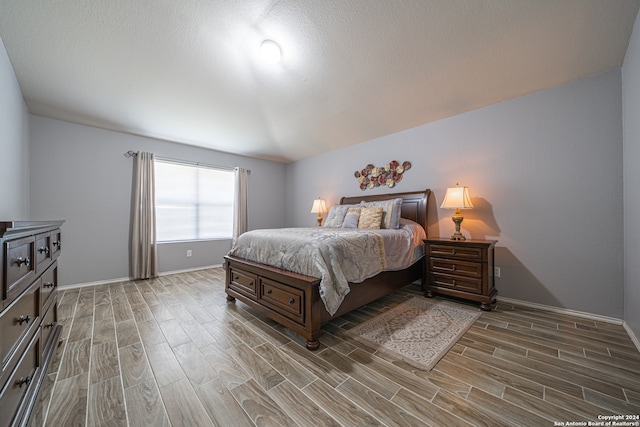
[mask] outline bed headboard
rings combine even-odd
[[[427,215],[427,208],[430,189],[422,191],[401,193],[370,195],[366,196],[342,197],[339,204],[357,204],[363,201],[367,202],[372,201],[386,200],[401,197],[403,200],[401,208],[401,215],[402,217],[413,221],[423,226],[426,232],[428,226]]]

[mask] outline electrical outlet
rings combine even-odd
[[[498,278],[501,277],[501,268],[499,267],[494,267],[494,276]]]
[[[186,251],[186,255],[187,257],[191,257],[192,255],[192,249],[191,251],[190,249]]]

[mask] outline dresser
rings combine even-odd
[[[426,297],[433,297],[436,293],[465,299],[481,303],[481,309],[489,312],[497,294],[494,278],[494,254],[497,241],[493,240],[467,240],[463,241],[440,238],[440,239],[424,239],[426,262],[425,261]]]
[[[57,300],[58,272],[57,259],[62,249],[61,230],[62,221],[12,221],[0,223],[0,263],[2,270],[1,279],[0,328],[0,427],[25,425],[29,422],[62,328],[57,321]]]

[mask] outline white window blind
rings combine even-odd
[[[216,239],[228,239],[232,238],[233,222],[234,184],[234,172],[230,171],[197,165],[184,164],[161,160],[155,160],[155,171],[156,234],[158,242]]]

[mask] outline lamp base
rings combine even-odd
[[[317,226],[320,227],[321,227],[323,218],[322,217],[320,213],[318,213],[317,222]]]
[[[466,237],[459,232],[456,232],[451,236],[450,240],[462,241],[466,240]]]
[[[460,214],[459,209],[456,209],[456,213],[452,218],[453,221],[455,225],[455,231],[453,235],[451,236],[451,240],[462,240],[460,241],[466,240],[465,236],[460,232],[460,225],[463,220],[463,216],[461,215]]]

